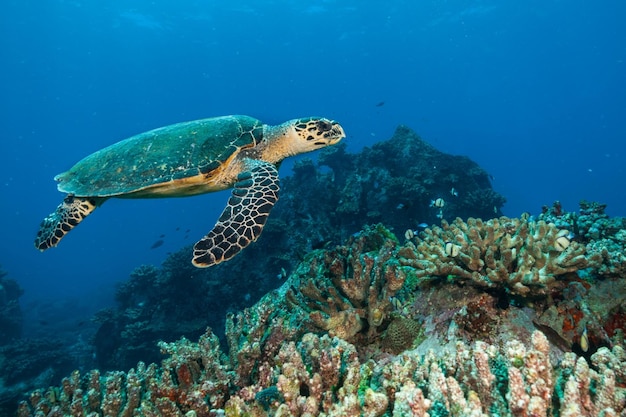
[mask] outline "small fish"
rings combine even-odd
[[[431,207],[442,208],[445,206],[445,202],[443,198],[438,198],[434,200],[431,200],[430,205]]]
[[[164,240],[160,239],[155,242],[154,242],[150,248],[150,249],[154,249],[159,247],[163,245],[164,244]]]
[[[573,233],[565,229],[558,232],[554,242],[554,247],[557,251],[562,252],[566,250],[569,246],[571,244],[571,240],[570,235]]]
[[[443,219],[443,211],[441,210],[437,213],[436,217],[440,219]]]
[[[379,102],[376,104],[376,107],[380,107],[384,106],[385,102],[383,101]]]
[[[447,256],[451,257],[455,257],[459,255],[460,249],[459,245],[454,244],[453,242],[446,242],[444,248],[444,250]]]
[[[406,208],[406,205],[404,203],[400,203],[396,206],[396,210],[401,210]]]
[[[283,268],[281,268],[281,270],[279,274],[277,274],[277,278],[280,280],[283,280],[287,278],[287,273],[285,269]]]
[[[161,234],[159,237],[160,239],[161,237],[161,239],[165,237],[165,234]]]
[[[428,227],[429,226],[428,223],[423,222],[419,224],[418,223],[417,227],[420,228],[424,229]]]
[[[176,229],[174,230],[179,231],[180,229],[180,227],[176,227]]]
[[[589,348],[589,342],[586,324],[581,335],[580,340],[580,346],[583,352],[587,352]]]
[[[450,194],[456,197],[458,197],[458,192],[453,186],[450,191]]]

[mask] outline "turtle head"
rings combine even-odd
[[[278,126],[265,126],[264,137],[267,142],[267,146],[265,150],[263,159],[276,163],[287,157],[316,150],[328,146],[336,144],[346,136],[341,125],[335,121],[324,118],[316,117],[293,119]]]
[[[308,148],[305,151],[313,150],[335,144],[345,137],[344,131],[341,125],[335,121],[324,118],[314,117],[298,119],[289,122],[292,126],[293,132],[298,138],[298,140],[303,142],[303,147]]]

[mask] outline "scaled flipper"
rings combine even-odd
[[[62,238],[100,205],[104,202],[105,198],[87,197],[76,197],[72,195],[68,195],[56,209],[56,210],[44,219],[41,224],[35,240],[35,247],[42,251],[57,246]]]
[[[278,199],[279,181],[277,168],[273,164],[257,160],[247,160],[248,169],[239,175],[227,205],[213,229],[204,237],[194,245],[193,258],[192,263],[198,267],[208,267],[230,259],[259,237],[270,211]]]

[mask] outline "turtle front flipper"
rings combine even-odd
[[[227,205],[213,229],[204,237],[194,245],[193,258],[192,263],[198,267],[208,267],[230,259],[259,237],[270,211],[278,199],[279,183],[277,168],[272,164],[258,160],[247,160],[248,170],[238,175],[237,180]]]
[[[36,248],[42,251],[57,246],[60,240],[94,210],[104,202],[105,198],[89,197],[76,197],[70,194],[63,201],[56,210],[44,219],[41,224],[34,243]]]

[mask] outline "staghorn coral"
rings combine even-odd
[[[247,387],[234,394],[225,405],[225,415],[231,417],[251,415],[262,416],[272,415],[281,416],[341,416],[382,416],[388,408],[388,400],[385,395],[367,386],[372,370],[372,362],[361,364],[354,346],[341,339],[324,335],[320,337],[311,333],[306,333],[298,343],[290,342],[283,345],[271,365],[272,381],[275,385],[259,390],[258,386]],[[266,408],[264,403],[259,403],[259,393],[264,397],[269,389],[272,393],[273,402]],[[254,397],[249,394],[250,391],[258,391]]]
[[[350,238],[346,246],[339,246],[334,249],[316,252],[308,261],[301,264],[291,278],[292,286],[287,294],[288,299],[296,306],[308,312],[310,320],[319,328],[327,331],[332,335],[354,342],[369,343],[380,335],[381,326],[392,310],[390,299],[401,289],[406,278],[405,268],[400,265],[394,255],[397,247],[397,241],[390,232],[381,225],[367,227],[360,233]]]
[[[530,296],[545,295],[553,285],[558,276],[592,266],[599,261],[597,255],[585,257],[585,247],[577,242],[567,240],[568,246],[564,249],[558,245],[557,239],[564,237],[556,227],[543,221],[530,221],[526,218],[516,219],[501,217],[484,222],[479,219],[469,218],[466,224],[459,217],[450,224],[443,219],[441,228],[434,226],[423,231],[413,251],[407,250],[402,252],[404,258],[401,263],[415,268],[418,277],[431,279],[437,277],[453,276],[457,279],[465,279],[478,286],[489,288],[501,288],[515,295]]]

